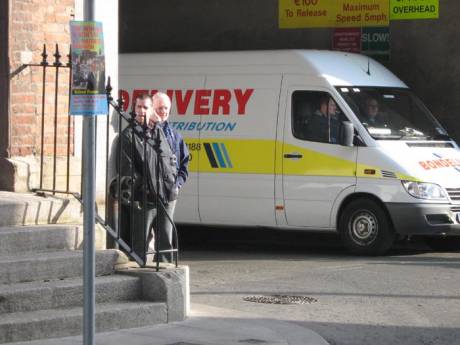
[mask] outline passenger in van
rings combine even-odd
[[[322,96],[319,101],[319,107],[313,114],[308,123],[306,136],[307,140],[326,143],[338,143],[339,126],[339,122],[337,118],[337,106],[334,100],[329,96]]]
[[[383,118],[383,116],[379,111],[379,105],[377,99],[373,97],[370,97],[366,99],[365,103],[364,116],[362,120],[362,121],[365,126],[372,127],[387,127],[387,126]]]

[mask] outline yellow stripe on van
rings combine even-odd
[[[198,165],[200,171],[205,172],[237,173],[256,174],[273,174],[275,171],[275,141],[269,140],[245,140],[223,139],[202,139],[200,143],[201,145],[199,152],[200,156]]]
[[[284,153],[296,152],[302,155],[302,159],[298,160],[288,159],[283,159],[283,172],[287,175],[301,175],[330,176],[355,176],[355,171],[356,163],[353,161],[346,160],[330,155],[307,149],[293,145],[288,144],[284,144]]]
[[[372,178],[385,178],[382,174],[380,167],[358,164],[352,160],[348,160],[331,155],[278,141],[259,139],[237,139],[207,138],[205,139],[185,139],[191,155],[189,166],[189,172],[228,173],[257,174],[280,174],[300,176],[304,175],[325,176],[352,176]],[[284,158],[282,154],[292,152],[299,153],[303,157],[297,160]],[[396,179],[417,180],[413,177],[395,172]],[[374,175],[365,174],[364,170],[376,170]]]

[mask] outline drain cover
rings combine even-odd
[[[237,341],[240,343],[247,344],[263,344],[267,343],[266,341],[258,339],[243,339],[245,340],[241,340]]]
[[[317,299],[311,297],[303,296],[278,295],[257,295],[255,296],[248,296],[243,298],[243,300],[250,302],[262,303],[271,304],[309,304],[317,302]]]

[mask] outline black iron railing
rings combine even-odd
[[[73,120],[67,112],[67,127],[65,132],[58,132],[58,117],[63,115],[58,112],[59,105],[60,91],[59,77],[63,70],[68,74],[68,90],[70,90],[72,65],[71,62],[71,51],[67,55],[67,62],[60,61],[62,56],[59,50],[59,46],[55,44],[54,61],[49,62],[46,45],[43,45],[42,60],[39,64],[24,64],[12,74],[16,75],[26,68],[38,67],[42,69],[42,91],[40,115],[41,117],[40,121],[41,125],[40,132],[40,166],[39,187],[35,189],[42,192],[61,193],[75,195],[82,194],[70,189],[70,158],[72,154],[71,149],[71,144],[74,132]],[[52,160],[52,185],[47,189],[44,184],[44,160],[46,149],[45,150],[46,104],[48,87],[47,78],[47,72],[51,69],[54,73],[54,98],[52,114],[53,114],[53,137]],[[58,152],[58,136],[66,136],[67,140],[65,158],[66,156],[66,181],[64,190],[57,188],[57,157],[63,155]],[[70,107],[70,92],[67,92],[68,103]]]
[[[119,168],[121,162],[122,130],[128,129],[132,136],[131,141],[140,140],[143,145],[143,162],[147,150],[157,150],[155,139],[150,137],[147,128],[139,125],[135,120],[135,114],[123,112],[123,99],[114,102],[111,95],[112,89],[109,76],[106,90],[109,107],[112,111],[112,116],[108,115],[105,120],[105,174],[105,211],[103,216],[96,211],[96,220],[106,231],[112,241],[108,241],[108,246],[121,249],[141,266],[145,266],[150,255],[155,256],[156,269],[160,269],[160,254],[171,253],[174,257],[175,266],[178,266],[178,239],[177,228],[169,215],[165,212],[167,217],[173,228],[173,249],[160,250],[159,246],[161,233],[159,230],[157,210],[165,210],[165,206],[157,194],[159,180],[156,186],[147,187],[146,174],[147,165],[143,164],[143,173],[137,176],[133,164],[129,176],[122,176],[118,168],[113,175],[109,168],[109,159],[115,159]],[[54,61],[49,62],[46,45],[43,46],[42,61],[38,64],[24,64],[13,74],[16,75],[26,68],[42,68],[42,82],[40,156],[40,167],[39,186],[32,190],[38,193],[66,194],[72,195],[82,204],[82,184],[80,180],[80,191],[72,190],[70,183],[70,157],[75,154],[74,131],[74,118],[69,115],[72,74],[71,51],[67,54],[67,62],[62,63],[58,44],[55,45]],[[46,156],[52,155],[52,181],[51,186],[45,186],[44,179],[45,175],[44,166],[45,148],[46,108],[48,93],[47,84],[47,72],[51,69],[54,73],[54,106],[52,110],[53,122],[53,148]],[[58,131],[58,119],[64,116],[58,112],[59,97],[63,97],[59,90],[59,79],[61,71],[68,71],[68,91],[67,95],[69,106],[66,116],[67,131]],[[57,156],[62,156],[62,152],[58,152],[59,136],[67,136],[65,155],[66,162],[65,183],[65,188],[59,188],[57,184]],[[115,124],[119,133],[113,144],[110,141],[110,130],[111,122]],[[135,199],[135,183],[142,185],[142,197],[139,201]],[[147,248],[149,232],[152,228],[155,248]],[[116,145],[115,156],[110,158],[111,145]],[[96,149],[98,146],[98,133],[96,120]],[[123,223],[123,218],[130,218],[129,224]],[[139,224],[138,216],[143,220]]]

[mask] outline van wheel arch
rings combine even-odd
[[[336,223],[336,229],[346,246],[352,253],[360,255],[379,255],[383,254],[390,248],[397,236],[395,232],[393,223],[387,208],[381,200],[372,194],[364,193],[356,193],[347,197],[342,203],[337,214]],[[357,206],[368,203],[370,207],[360,207],[370,211],[367,216],[377,221],[377,233],[376,242],[368,246],[360,246],[355,243],[351,237],[349,226],[350,226],[350,212]],[[347,221],[347,224],[342,224]]]

